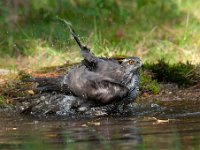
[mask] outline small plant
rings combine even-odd
[[[154,94],[158,94],[160,90],[159,87],[158,82],[156,80],[152,79],[152,77],[144,72],[142,72],[141,75],[141,82],[140,80],[141,91],[146,92],[150,92]]]
[[[6,102],[5,97],[0,95],[0,108],[4,107]]]
[[[19,78],[18,76],[19,80],[25,80],[31,78],[31,75],[23,71],[20,71],[18,74]]]

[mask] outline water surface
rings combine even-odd
[[[92,118],[70,119],[54,117],[46,118],[32,118],[27,116],[9,115],[1,114],[0,129],[0,150],[10,150],[17,149],[24,150],[54,149],[58,150],[62,149],[71,150],[75,150],[79,149],[82,150],[93,149],[97,150],[104,149],[115,150],[120,149],[124,150],[129,149],[146,149],[150,150],[161,149],[185,149],[196,150],[200,149],[200,117],[176,119],[161,119],[159,120],[154,117],[141,116],[111,117],[98,117]]]

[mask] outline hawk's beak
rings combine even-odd
[[[138,66],[140,69],[143,65],[144,64],[142,60],[140,59],[138,60],[137,61]]]
[[[143,67],[144,64],[142,60],[140,58],[140,63],[139,61],[140,67]]]

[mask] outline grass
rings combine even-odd
[[[200,19],[198,15],[199,11],[200,2],[193,0],[187,0],[183,2],[182,0],[168,1],[163,0],[159,1],[150,0],[132,1],[125,1],[127,2],[108,0],[110,1],[99,1],[93,2],[86,0],[79,1],[74,2],[62,1],[63,8],[59,10],[58,3],[47,1],[38,5],[36,0],[31,3],[27,11],[23,5],[18,8],[17,16],[17,20],[12,20],[13,14],[6,13],[9,7],[3,9],[3,4],[0,5],[2,14],[0,26],[1,34],[0,52],[2,59],[0,66],[5,68],[13,66],[17,68],[37,68],[46,66],[59,65],[67,61],[74,62],[79,62],[81,59],[78,48],[75,43],[70,37],[68,31],[64,25],[55,19],[58,16],[71,21],[81,38],[92,50],[96,55],[108,57],[119,56],[131,56],[135,55],[142,58],[146,62],[153,63],[160,59],[164,58],[170,63],[185,62],[189,61],[193,64],[198,64],[200,55],[199,49],[200,45]],[[11,63],[4,63],[5,59],[11,61]]]

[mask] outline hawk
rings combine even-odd
[[[80,52],[84,59],[80,65],[72,69],[66,74],[58,78],[54,79],[42,78],[38,78],[33,80],[34,82],[38,82],[38,89],[44,92],[49,92],[56,91],[66,96],[62,107],[69,103],[67,110],[74,109],[77,111],[85,112],[92,108],[105,109],[103,110],[109,111],[114,109],[118,106],[125,106],[131,103],[138,96],[139,90],[140,73],[140,69],[143,63],[141,59],[137,57],[132,57],[120,59],[101,58],[96,56],[89,51],[91,50],[82,44],[79,39],[72,27],[67,21],[63,20],[67,25],[73,37],[80,48]],[[58,102],[60,105],[59,99],[56,99]],[[55,100],[54,103],[55,106]]]

